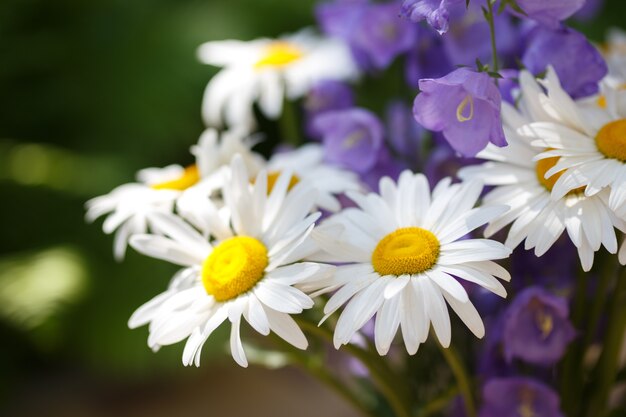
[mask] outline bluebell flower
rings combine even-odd
[[[450,9],[456,5],[465,4],[465,0],[405,0],[402,5],[401,14],[416,22],[427,21],[427,23],[441,34],[445,33],[449,30]]]
[[[419,85],[421,92],[415,99],[413,110],[415,118],[422,126],[433,131],[442,132],[444,137],[455,150],[465,156],[474,156],[490,142],[498,146],[506,146],[500,113],[501,97],[497,87],[488,74],[474,71],[467,68],[460,68],[439,79],[426,79],[420,80]]]
[[[483,405],[479,413],[479,417],[503,417],[522,416],[545,417],[563,417],[560,407],[560,400],[556,392],[548,386],[534,379],[523,377],[512,377],[508,378],[497,378],[489,380],[482,389]]]
[[[412,87],[418,88],[419,79],[428,78],[438,78],[443,76],[449,72],[454,68],[445,51],[443,45],[443,38],[435,32],[427,27],[416,26],[416,41],[406,56],[405,77],[408,84]]]
[[[409,22],[398,17],[398,4],[394,1],[383,3],[371,3],[367,1],[336,1],[319,5],[316,10],[316,15],[319,25],[325,33],[341,38],[350,46],[357,64],[364,70],[382,70],[387,68],[397,56],[407,52],[414,45],[416,38],[416,28]]]
[[[484,2],[470,2],[470,7],[466,9],[465,2],[450,9],[451,13],[450,22],[450,28],[447,34],[442,37],[444,48],[450,62],[456,65],[463,65],[474,66],[477,58],[485,63],[492,62],[492,51],[490,41],[490,32],[489,25],[485,19],[481,8]],[[496,14],[494,21],[496,33],[496,47],[500,60],[507,63],[512,63],[512,57],[519,55],[522,45],[519,27],[514,25],[512,16],[508,14]]]
[[[553,28],[559,27],[561,21],[565,20],[578,11],[584,4],[586,0],[517,0],[517,3],[526,14],[524,17],[534,20],[546,26]]]
[[[372,112],[359,108],[327,112],[317,117],[315,121],[315,127],[322,135],[324,155],[326,161],[361,174],[368,172],[377,162],[379,152],[383,145],[384,128],[381,122]]]
[[[303,105],[305,113],[305,128],[309,136],[315,139],[321,138],[321,134],[315,127],[315,118],[328,111],[346,109],[354,106],[354,95],[350,86],[342,82],[331,80],[326,80],[318,83],[310,90],[305,99]]]
[[[424,135],[426,134],[426,130],[414,121],[412,110],[403,100],[395,100],[388,105],[386,111],[387,136],[389,145],[396,155],[411,165],[416,166],[419,164]]]
[[[549,64],[553,66],[565,91],[575,98],[580,98],[596,94],[599,88],[598,83],[608,72],[607,65],[599,52],[587,39],[584,35],[572,29],[564,27],[553,29],[537,26],[528,35],[527,46],[522,58],[522,62],[528,70],[535,74],[543,73]]]
[[[555,296],[541,287],[529,287],[520,293],[513,301],[507,310],[504,320],[504,327],[502,340],[505,357],[510,361],[517,358],[529,363],[540,365],[550,365],[556,363],[563,356],[568,345],[576,337],[576,331],[568,318],[569,310],[567,300],[563,298]]]

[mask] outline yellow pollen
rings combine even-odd
[[[601,95],[597,98],[596,103],[600,108],[605,109],[607,108],[607,104],[606,97],[605,95]]]
[[[439,256],[440,250],[440,243],[434,234],[427,230],[417,227],[399,228],[398,229],[384,237],[377,245],[372,255],[372,263],[375,271],[379,273],[381,276],[392,275],[398,276],[408,274],[418,274],[431,268],[436,262]]]
[[[155,184],[151,186],[154,189],[161,190],[165,189],[170,190],[178,190],[182,191],[196,184],[200,179],[200,174],[197,165],[193,164],[185,169],[182,175],[178,178],[173,180]]]
[[[531,404],[526,403],[522,403],[518,408],[518,412],[520,417],[536,417],[537,415],[534,411]]]
[[[225,240],[215,247],[203,264],[202,273],[202,281],[207,293],[213,296],[219,302],[227,301],[247,292],[254,287],[257,282],[263,278],[265,269],[269,263],[267,249],[263,243],[254,238],[246,236],[237,236]]]
[[[616,159],[622,162],[626,162],[626,119],[621,119],[609,123],[602,127],[595,138],[598,149],[601,152],[608,158]]]
[[[255,63],[254,67],[257,69],[261,69],[269,67],[281,67],[289,64],[301,58],[304,54],[299,48],[290,43],[282,41],[274,42],[267,46],[265,52],[261,58]]]
[[[473,99],[471,95],[467,95],[457,108],[456,113],[457,120],[460,122],[464,122],[468,121],[472,119],[474,115],[474,103]],[[464,115],[464,113],[469,103],[469,115]]]
[[[357,145],[357,144],[365,138],[366,134],[364,131],[360,130],[357,131],[351,134],[343,141],[342,146],[345,149],[350,149]]]
[[[277,181],[281,174],[281,171],[272,171],[267,174],[267,191],[268,195],[271,193]],[[300,179],[296,174],[292,174],[288,186],[288,191],[292,189],[295,185],[299,183]],[[250,182],[254,184],[256,179],[254,177]]]
[[[536,314],[535,318],[537,326],[541,332],[543,339],[547,339],[553,331],[554,327],[554,322],[553,317],[549,314],[540,309]]]

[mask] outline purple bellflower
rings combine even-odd
[[[466,68],[460,68],[439,79],[420,79],[419,86],[421,92],[414,101],[413,113],[416,121],[426,128],[436,132],[442,132],[444,137],[455,150],[465,156],[474,156],[490,142],[498,146],[505,146],[506,142],[503,130],[500,112],[501,104],[500,92],[489,75]]]
[[[371,3],[367,1],[336,1],[319,5],[316,10],[316,15],[319,25],[325,33],[341,38],[350,46],[357,64],[364,70],[379,70],[386,69],[396,57],[408,51],[415,44],[416,28],[410,23],[398,16],[398,4],[394,1],[383,3]]]
[[[483,62],[490,62],[492,58],[492,52],[490,42],[484,42],[490,38],[490,29],[481,9],[483,2],[476,2],[472,1],[469,8],[466,8],[465,2],[450,9],[450,28],[447,34],[442,37],[445,52],[450,62],[456,65],[464,65],[473,66],[477,58]],[[513,61],[512,57],[519,55],[521,48],[520,35],[518,26],[514,25],[512,16],[508,14],[496,14],[494,21],[495,29],[497,34],[496,41],[496,46],[499,58],[505,62]]]
[[[517,358],[529,363],[540,365],[550,365],[556,363],[563,355],[568,345],[576,336],[576,331],[568,319],[569,311],[567,301],[552,294],[540,287],[530,287],[521,292],[514,300],[508,308],[504,319],[504,326],[502,342],[506,359],[510,361]]]
[[[392,180],[397,181],[401,172],[408,168],[405,163],[394,158],[389,151],[386,146],[382,146],[378,153],[375,165],[368,171],[361,175],[361,179],[369,188],[371,190],[375,192],[380,192],[379,187],[380,179],[385,176],[390,177]]]
[[[421,126],[414,121],[411,108],[401,100],[394,100],[387,106],[386,113],[387,136],[389,144],[394,153],[415,168],[419,164],[423,139],[426,132]]]
[[[315,128],[322,134],[326,162],[346,168],[360,174],[364,174],[373,168],[377,163],[379,152],[383,145],[384,128],[379,119],[372,113],[366,110],[358,108],[327,112],[317,117],[315,123]]]
[[[426,78],[438,78],[443,76],[449,72],[454,68],[450,62],[443,46],[443,41],[442,37],[428,27],[416,26],[416,42],[408,53],[406,58],[405,75],[408,84],[412,87],[418,88],[419,79]]]
[[[527,14],[524,17],[531,19],[544,25],[553,28],[559,27],[561,21],[565,20],[582,8],[586,0],[517,0],[518,5]]]
[[[522,62],[528,70],[535,74],[545,71],[548,65],[552,65],[558,75],[564,89],[574,98],[580,98],[589,96],[598,92],[598,83],[608,72],[607,65],[599,52],[587,39],[584,35],[572,29],[564,27],[553,29],[537,26],[529,33],[527,46],[522,58]]]
[[[303,105],[305,113],[306,125],[306,130],[309,136],[316,138],[321,138],[321,133],[315,127],[315,119],[320,115],[329,111],[346,109],[354,106],[354,95],[352,90],[347,84],[333,80],[326,80],[318,83],[310,90],[305,99]]]
[[[401,10],[402,15],[416,22],[420,22],[426,20],[429,25],[441,34],[446,33],[449,28],[450,8],[459,4],[465,4],[465,0],[405,0],[402,5]]]
[[[556,392],[541,382],[524,377],[490,379],[482,389],[483,405],[479,413],[479,417],[497,417],[522,416],[545,417],[564,417],[559,408],[560,400]]]
[[[577,20],[582,21],[587,21],[591,20],[597,16],[600,12],[604,6],[605,0],[586,0],[585,3],[581,9],[579,9],[573,17]]]

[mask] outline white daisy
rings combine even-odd
[[[626,114],[619,113],[622,106],[617,105],[618,92],[606,96],[606,108],[589,111],[587,107],[575,102],[561,87],[556,73],[551,68],[544,83],[548,94],[539,93],[539,99],[542,107],[553,114],[554,121],[528,123],[519,128],[519,133],[530,140],[532,145],[545,150],[536,159],[560,158],[554,166],[546,172],[546,177],[561,173],[552,190],[552,196],[555,201],[575,190],[584,187],[585,196],[595,196],[607,187],[610,191],[608,202],[610,207],[621,220],[626,220]],[[521,94],[531,94],[523,90]]]
[[[168,290],[137,310],[128,323],[131,328],[146,324],[150,324],[149,346],[154,349],[187,339],[182,363],[199,365],[201,348],[212,332],[227,319],[232,323],[230,342],[232,356],[239,365],[246,367],[247,363],[240,336],[240,326],[242,318],[261,334],[266,335],[271,331],[301,350],[307,348],[307,340],[290,315],[299,313],[313,306],[312,299],[294,286],[311,279],[322,279],[332,272],[333,267],[317,263],[300,261],[311,251],[307,239],[320,213],[310,214],[314,201],[314,195],[308,187],[298,186],[287,192],[291,174],[287,171],[279,177],[271,193],[267,194],[267,174],[260,171],[254,184],[250,184],[247,171],[240,157],[235,157],[231,165],[231,177],[221,190],[230,216],[226,222],[211,213],[211,233],[215,240],[211,242],[179,218],[157,215],[154,223],[161,235],[138,235],[132,237],[131,244],[138,252],[186,267]]]
[[[198,53],[199,59],[204,63],[224,68],[208,83],[204,96],[202,113],[206,123],[210,126],[221,126],[225,123],[230,126],[245,126],[250,127],[254,125],[253,105],[256,101],[264,115],[271,119],[276,119],[281,115],[284,96],[291,100],[301,97],[317,82],[323,79],[349,80],[357,77],[357,70],[347,46],[341,40],[321,37],[308,30],[303,30],[295,34],[282,37],[278,39],[260,39],[248,42],[233,40],[208,42],[200,46]]]
[[[626,32],[618,28],[611,28],[608,33],[606,41],[604,45],[602,45],[600,49],[604,56],[609,70],[609,77],[611,80],[620,84],[626,82]]]
[[[223,177],[220,173],[223,167],[228,165],[234,154],[241,154],[250,172],[257,173],[263,163],[261,156],[251,152],[252,142],[238,131],[223,132],[220,137],[214,129],[207,129],[201,136],[197,144],[190,149],[197,162],[190,166],[171,165],[164,168],[149,168],[139,171],[137,175],[137,182],[121,185],[108,194],[90,200],[86,203],[87,209],[86,217],[88,221],[93,221],[105,214],[109,214],[103,225],[104,232],[108,234],[117,231],[114,243],[114,254],[118,260],[124,257],[129,237],[134,234],[145,233],[149,228],[153,213],[171,213],[176,205],[181,214],[193,221],[200,222],[196,213],[199,196],[208,194],[221,186]]]
[[[485,230],[485,236],[489,237],[508,225],[512,224],[505,243],[512,250],[525,240],[525,250],[534,248],[536,257],[542,256],[552,246],[565,230],[576,247],[584,270],[588,271],[593,263],[594,254],[603,244],[612,254],[617,251],[617,243],[614,228],[617,221],[605,202],[608,197],[608,191],[588,198],[579,191],[573,191],[555,200],[551,199],[551,192],[560,175],[547,175],[557,163],[558,157],[537,161],[536,157],[545,149],[531,146],[531,140],[516,133],[535,120],[544,120],[540,123],[553,123],[552,109],[541,108],[540,87],[528,72],[521,72],[520,77],[522,95],[519,103],[520,113],[504,102],[502,110],[505,133],[509,145],[501,149],[490,145],[476,156],[491,161],[479,166],[464,167],[458,174],[464,180],[479,178],[487,185],[497,186],[484,197],[484,203],[497,205],[506,204],[510,206],[510,210],[493,220]]]
[[[334,335],[334,343],[337,348],[348,343],[355,333],[375,315],[375,344],[380,355],[386,354],[400,326],[408,354],[415,354],[420,344],[426,341],[431,322],[441,345],[448,347],[451,339],[451,325],[446,302],[477,337],[484,336],[484,323],[456,277],[477,284],[505,298],[507,292],[495,276],[505,280],[511,279],[509,273],[491,260],[509,257],[510,250],[498,242],[485,239],[461,239],[467,234],[501,214],[506,207],[473,208],[482,190],[482,185],[478,182],[451,185],[449,178],[442,180],[431,193],[425,176],[405,171],[401,174],[397,186],[388,176],[380,180],[381,194],[348,193],[359,207],[347,209],[327,220],[314,234],[314,238],[335,262],[349,263],[338,267],[334,276],[323,290],[330,291],[337,290],[323,309],[327,317],[346,304],[338,320]]]
[[[267,165],[270,184],[274,181],[279,173],[287,170],[293,172],[292,184],[302,183],[317,191],[316,207],[334,212],[340,210],[341,206],[335,195],[362,189],[356,173],[324,163],[324,154],[321,144],[308,144],[294,150],[276,154],[270,159]]]

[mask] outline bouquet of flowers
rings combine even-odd
[[[612,29],[601,48],[562,21],[590,18],[602,4],[596,0],[338,0],[320,2],[314,10],[317,26],[275,39],[209,41],[198,48],[199,60],[222,69],[208,82],[201,107],[206,129],[192,149],[193,164],[139,170],[137,180],[87,202],[87,218],[92,221],[104,215],[103,232],[114,235],[114,255],[123,260],[128,245],[142,254],[181,266],[166,289],[142,306],[129,319],[130,328],[149,325],[148,345],[152,349],[185,341],[183,364],[200,366],[203,347],[217,328],[230,323],[230,352],[237,365],[297,365],[335,389],[366,416],[600,417],[625,415],[626,285],[626,247],[621,238],[626,229],[626,34]]]

